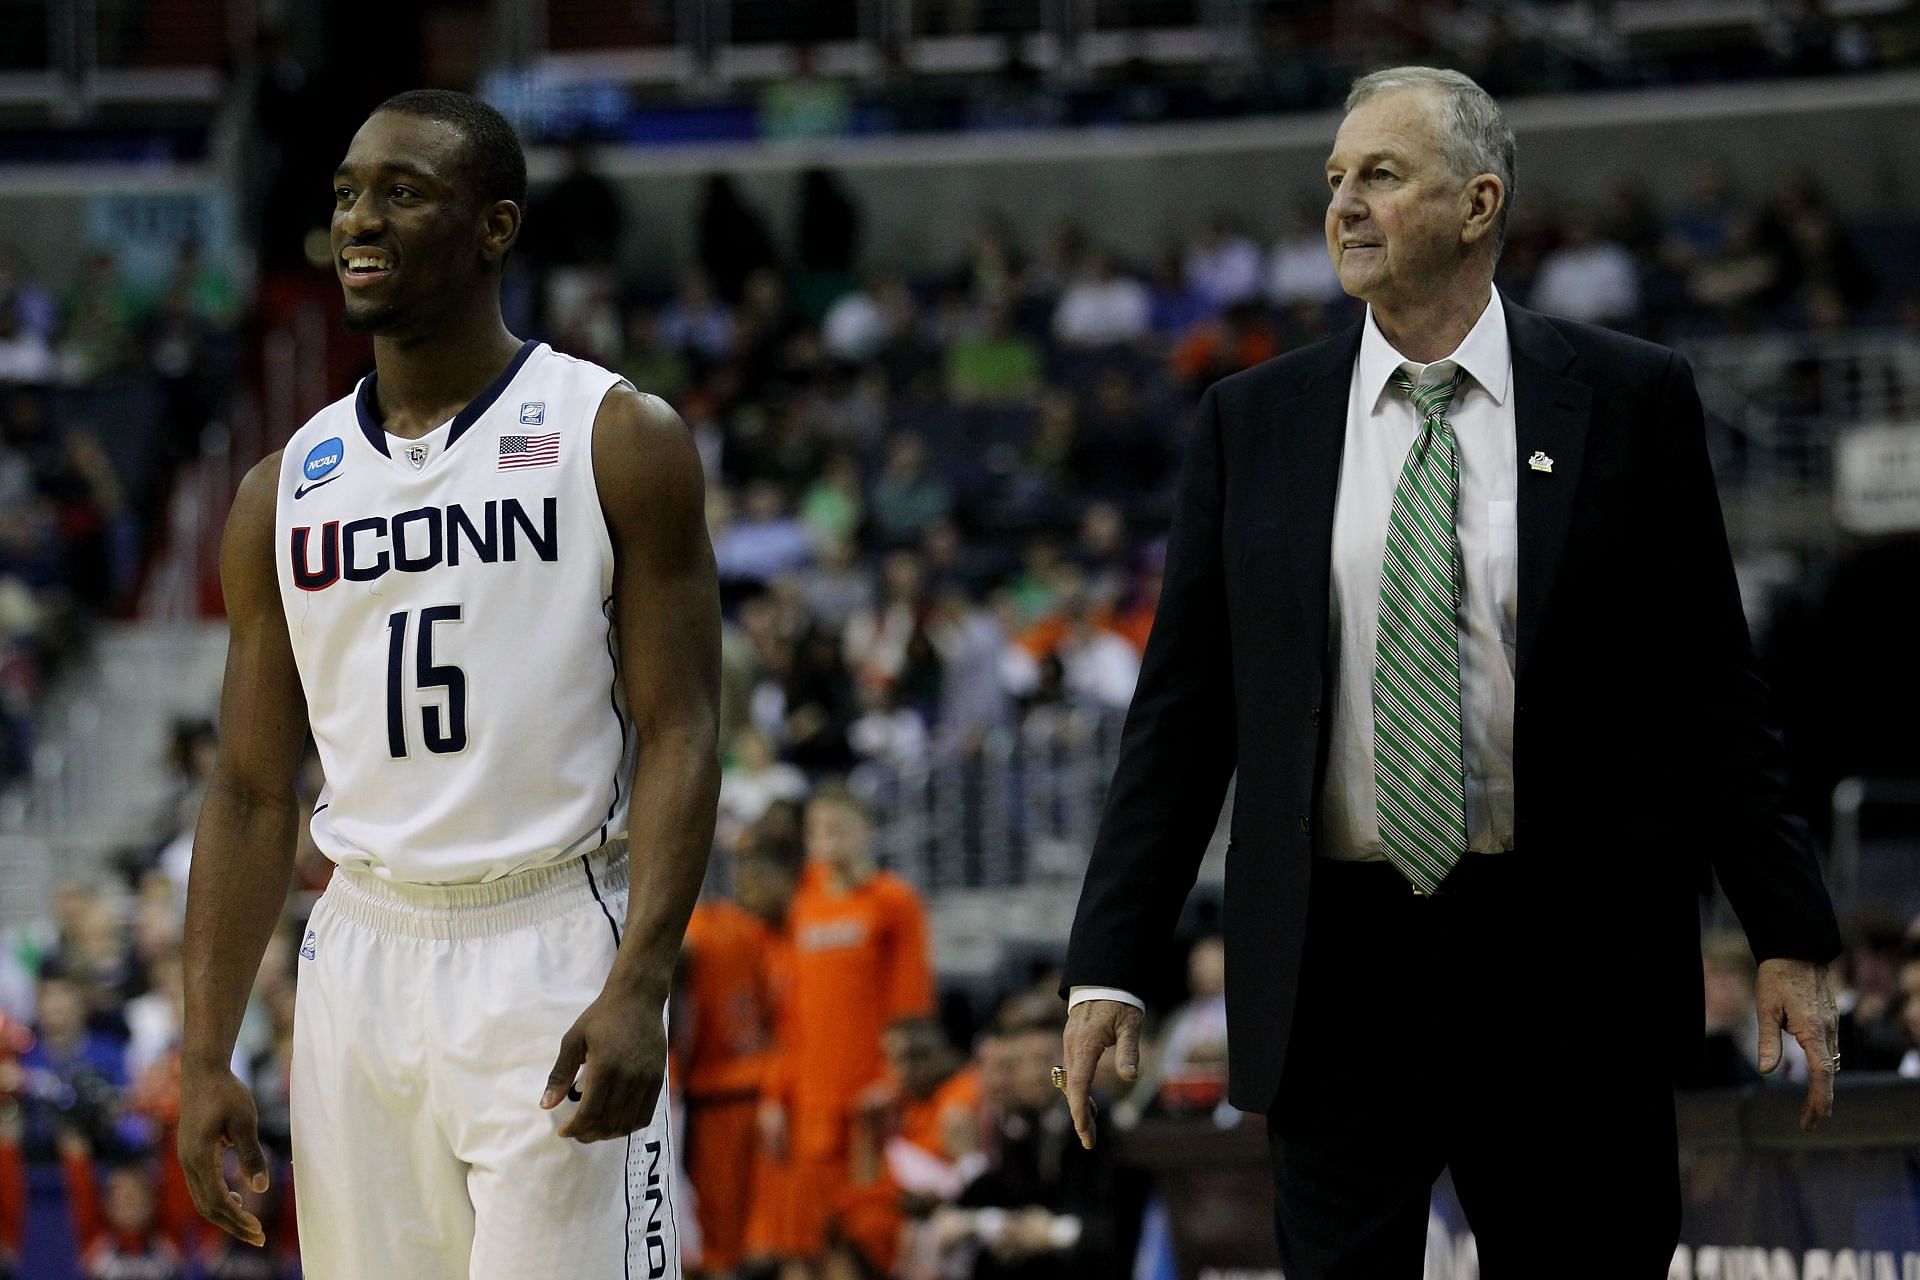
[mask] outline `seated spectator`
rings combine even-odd
[[[1297,206],[1290,214],[1287,228],[1268,255],[1266,297],[1277,307],[1285,309],[1302,302],[1323,306],[1336,303],[1345,296],[1328,248],[1325,229],[1317,206]]]
[[[767,737],[756,729],[746,728],[734,737],[730,759],[723,770],[718,802],[721,845],[732,846],[740,832],[759,820],[771,804],[778,800],[801,800],[809,791],[805,775],[794,766],[778,760]]]
[[[734,324],[730,310],[715,294],[707,277],[697,269],[689,268],[682,272],[678,293],[660,312],[657,325],[659,342],[669,349],[686,352],[698,361],[709,364],[723,362],[733,352]]]
[[[1537,271],[1529,302],[1535,310],[1587,323],[1620,326],[1634,320],[1640,308],[1639,268],[1623,245],[1601,238],[1592,221],[1578,215],[1564,222],[1561,244],[1546,255]]]
[[[137,1145],[137,1135],[123,1129],[120,1100],[128,1081],[123,1043],[88,1026],[88,1008],[82,986],[52,964],[44,965],[39,982],[34,1044],[18,1058],[26,1082],[22,1100],[23,1147],[29,1160],[47,1160],[55,1154],[57,1139],[63,1134],[77,1135],[93,1150],[114,1151]]]
[[[852,121],[852,94],[843,82],[817,74],[812,47],[803,43],[793,47],[795,62],[790,74],[771,80],[761,94],[759,105],[760,136],[771,142],[797,142],[836,137],[848,131]]]
[[[690,383],[690,363],[684,351],[666,344],[661,340],[657,318],[653,310],[644,306],[634,306],[627,311],[623,328],[624,341],[621,355],[616,364],[616,370],[639,390],[677,403],[681,394]]]
[[[1218,321],[1195,327],[1174,347],[1170,361],[1175,374],[1188,390],[1196,394],[1215,381],[1263,362],[1279,354],[1279,338],[1269,317],[1254,303],[1230,306]]]
[[[825,465],[801,497],[800,518],[817,545],[823,550],[832,543],[849,541],[855,536],[866,513],[858,463],[850,451],[841,450],[830,455]]]
[[[748,487],[744,510],[737,519],[727,519],[714,533],[714,549],[719,576],[724,581],[764,583],[805,566],[812,559],[812,544],[802,524],[787,512],[785,499],[777,485],[767,481],[755,481]],[[711,520],[716,496],[725,492],[717,489],[709,491],[709,512]],[[719,510],[723,517],[728,513],[723,499]]]
[[[1177,246],[1168,246],[1158,259],[1152,278],[1152,302],[1150,322],[1153,335],[1163,339],[1176,339],[1195,326],[1213,318],[1217,313],[1210,299],[1187,279],[1182,254]]]
[[[1010,307],[1001,301],[984,306],[978,331],[954,338],[948,349],[946,369],[948,393],[962,403],[1009,401],[1029,396],[1040,388],[1042,367],[1039,349],[1032,341],[1012,328]]]
[[[1906,1037],[1900,1021],[1900,981],[1906,947],[1904,922],[1895,912],[1872,909],[1851,912],[1844,922],[1846,949],[1834,965],[1836,1002],[1839,1019],[1839,1050],[1847,1066],[1866,1071],[1897,1069],[1906,1048]]]
[[[1082,271],[1064,288],[1054,313],[1053,332],[1058,341],[1068,346],[1097,348],[1136,342],[1151,331],[1152,295],[1145,285],[1135,278],[1121,274],[1111,252],[1096,250],[1088,256]]]
[[[844,647],[847,662],[862,685],[883,686],[900,681],[905,671],[909,647],[915,634],[926,626],[928,610],[920,561],[913,552],[901,550],[888,555],[883,566],[880,598],[852,615],[845,628]]]
[[[884,470],[871,486],[870,514],[873,533],[886,546],[904,546],[918,543],[929,528],[952,512],[953,494],[947,480],[929,467],[923,440],[913,433],[901,433],[891,442]]]
[[[40,385],[53,381],[56,365],[53,352],[45,337],[27,326],[17,299],[0,295],[0,383]]]
[[[1259,298],[1262,291],[1262,267],[1260,249],[1250,238],[1233,230],[1225,216],[1217,214],[1210,218],[1186,250],[1184,269],[1188,282],[1218,310]]]
[[[1188,999],[1169,1016],[1164,1028],[1152,1082],[1153,1095],[1162,1109],[1173,1112],[1212,1112],[1224,1102],[1227,1064],[1227,1032],[1225,998],[1225,952],[1221,937],[1209,936],[1196,941],[1188,955]]]
[[[177,1224],[163,1224],[157,1211],[155,1170],[143,1163],[116,1164],[99,1174],[84,1140],[71,1136],[62,1141],[61,1161],[66,1180],[75,1236],[80,1246],[82,1280],[182,1280],[185,1274],[184,1258],[176,1242]]]
[[[802,573],[799,590],[808,613],[817,624],[829,630],[843,630],[855,615],[870,607],[874,597],[874,586],[871,575],[859,560],[857,546],[850,537],[835,537],[821,541],[814,566]]]
[[[925,765],[928,755],[928,732],[925,720],[915,708],[905,704],[900,686],[893,683],[863,684],[858,692],[862,713],[849,730],[849,740],[854,753],[863,761],[899,774]]]

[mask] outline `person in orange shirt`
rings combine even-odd
[[[808,865],[788,916],[791,976],[780,1092],[762,1103],[762,1133],[775,1153],[784,1151],[792,1186],[789,1249],[788,1279],[846,1280],[891,1270],[901,1225],[897,1191],[885,1174],[879,1135],[869,1123],[856,1123],[858,1101],[887,1077],[882,1031],[898,1018],[930,1015],[934,997],[925,910],[916,892],[903,879],[878,869],[871,853],[871,821],[861,803],[841,787],[825,787],[811,801],[804,816]]]
[[[748,832],[743,834],[733,862],[738,901],[706,897],[695,907],[684,939],[676,1011],[676,1062],[681,1066],[687,1130],[687,1172],[695,1191],[702,1246],[698,1276],[729,1277],[743,1261],[752,1183],[757,1107],[771,1054],[774,1013],[773,964],[777,935],[798,870],[798,847],[783,867],[779,843]]]

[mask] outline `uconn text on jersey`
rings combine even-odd
[[[321,591],[342,580],[367,583],[392,572],[424,573],[443,565],[458,566],[464,558],[479,563],[512,562],[520,558],[523,547],[540,561],[555,562],[558,557],[557,498],[544,498],[538,524],[517,499],[487,500],[476,517],[460,504],[420,507],[387,516],[371,516],[345,522],[327,521],[319,529],[318,567],[314,565],[312,526],[295,526],[290,529],[290,561],[294,583],[304,591]]]

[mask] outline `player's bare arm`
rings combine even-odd
[[[594,474],[615,554],[614,611],[622,685],[639,741],[631,804],[629,909],[613,969],[603,992],[564,1036],[541,1106],[556,1107],[584,1064],[580,1105],[558,1132],[581,1142],[622,1138],[647,1123],[665,1078],[666,1042],[662,1018],[683,936],[703,879],[713,837],[718,791],[719,608],[717,575],[704,517],[704,478],[690,434],[666,403],[621,387],[608,394],[596,418],[592,447]]]
[[[273,554],[276,479],[281,457],[276,453],[256,465],[243,480],[230,513],[221,554],[221,575],[231,629],[221,705],[219,753],[195,833],[184,936],[185,1004],[178,1152],[196,1208],[208,1221],[249,1244],[263,1244],[262,1228],[223,1180],[220,1161],[227,1148],[237,1149],[243,1176],[265,1191],[267,1167],[258,1139],[256,1109],[248,1090],[230,1071],[230,1059],[256,973],[284,903],[289,885],[297,831],[294,781],[306,734],[307,714],[278,591]]]

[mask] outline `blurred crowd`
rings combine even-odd
[[[913,272],[864,251],[860,207],[831,173],[801,176],[796,227],[780,238],[727,177],[709,180],[699,217],[697,259],[669,291],[622,275],[616,249],[633,232],[616,193],[577,148],[570,172],[533,204],[523,271],[510,290],[522,325],[670,400],[692,427],[710,476],[709,521],[727,604],[725,830],[751,822],[755,807],[825,770],[897,775],[972,750],[1000,728],[1125,709],[1158,598],[1165,521],[1192,407],[1211,381],[1330,334],[1358,315],[1330,266],[1318,207],[1301,206],[1266,228],[1210,218],[1145,261],[1122,256],[1085,223],[1063,225],[1043,244],[1020,243],[1003,217],[981,216],[960,259]],[[1905,244],[1918,224],[1849,226],[1808,176],[1787,172],[1768,190],[1741,193],[1722,169],[1707,167],[1692,190],[1665,206],[1628,180],[1607,200],[1557,214],[1544,196],[1516,210],[1498,282],[1509,298],[1542,310],[1663,340],[1768,330],[1817,337],[1862,325],[1920,327],[1919,281],[1904,254],[1864,254],[1860,243]]]
[[[219,415],[230,377],[228,346],[240,305],[231,280],[187,245],[159,290],[142,290],[122,279],[111,251],[90,255],[70,282],[47,282],[28,272],[16,251],[0,244],[0,785],[24,772],[31,758],[33,711],[48,671],[77,647],[91,621],[128,605],[176,465],[200,452],[203,434]]]

